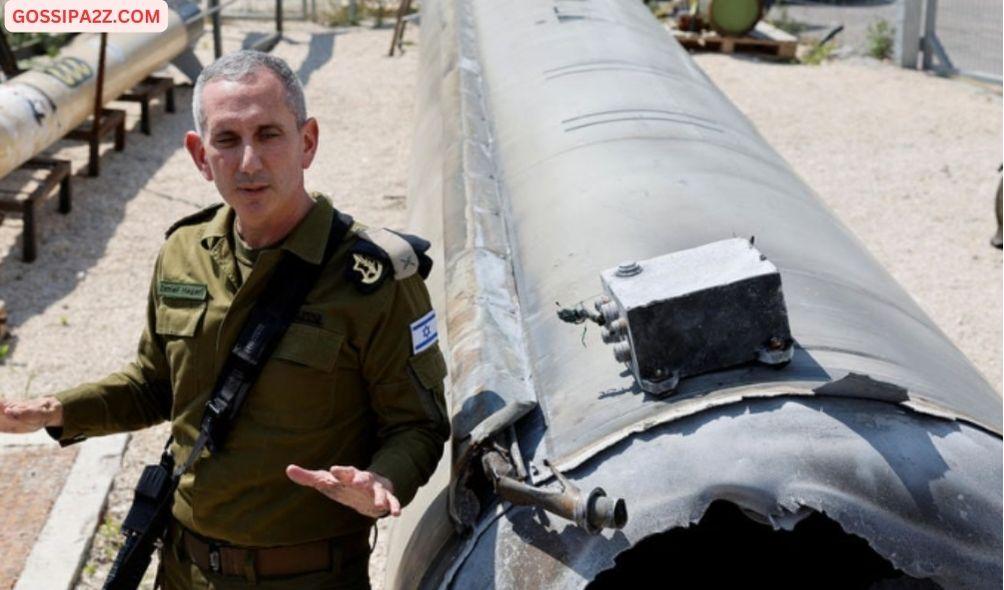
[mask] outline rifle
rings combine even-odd
[[[174,492],[181,478],[173,473],[174,460],[169,451],[165,449],[159,464],[145,466],[135,490],[133,503],[121,527],[126,539],[113,564],[103,590],[133,590],[138,587],[150,563],[157,541],[164,538],[171,513]]]

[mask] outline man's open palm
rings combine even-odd
[[[335,501],[350,507],[362,514],[374,518],[379,518],[387,515],[400,516],[400,503],[393,493],[393,487],[390,481],[377,474],[352,467],[334,466],[327,470],[307,470],[295,465],[289,465],[286,470],[287,476],[294,482],[300,485],[313,488]]]
[[[39,398],[30,400],[12,402],[0,399],[0,432],[11,433],[26,433],[36,431],[48,425],[55,425],[55,418],[58,413],[58,423],[62,421],[61,407],[58,401],[52,398]]]

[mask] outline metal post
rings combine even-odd
[[[400,0],[396,18],[394,31],[388,56],[393,57],[396,48],[400,48],[402,43],[405,25],[405,18],[410,9],[411,0]]]
[[[208,7],[212,14],[211,19],[214,50],[214,55],[215,59],[219,59],[222,55],[221,17],[221,11],[219,8],[219,0],[208,0]]]
[[[283,11],[282,0],[276,0],[276,32],[277,36],[281,38],[283,30]]]
[[[107,38],[107,33],[101,33],[100,40],[98,62],[98,74],[96,84],[96,88],[94,108],[95,127],[96,129],[100,121],[101,112],[103,104],[103,88],[105,73],[105,62]]]
[[[899,0],[897,30],[894,54],[895,61],[903,68],[916,69],[917,65],[917,59],[920,48],[921,4],[921,0]]]
[[[22,259],[24,263],[33,262],[36,258],[37,245],[35,215],[35,199],[29,199],[24,204],[22,214],[22,221],[23,225],[22,236]]]
[[[101,133],[101,126],[103,106],[103,89],[105,74],[105,62],[107,39],[107,33],[101,33],[98,61],[98,71],[95,96],[94,111],[89,143],[89,176],[99,176],[99,148]]]
[[[937,4],[937,0],[926,0],[924,33],[922,47],[923,53],[922,66],[924,70],[930,70],[933,66],[933,58],[936,34]]]
[[[17,59],[9,45],[6,32],[0,29],[0,65],[4,74],[8,79],[13,77],[20,73],[17,63]]]

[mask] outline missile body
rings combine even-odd
[[[0,85],[0,178],[54,143],[93,114],[97,78],[100,34],[81,34],[63,48],[53,62],[43,67],[26,71]],[[103,102],[114,99],[193,45],[201,33],[203,21],[198,18],[199,5],[188,2],[169,3],[169,23],[165,32],[145,34],[108,34]]]
[[[837,534],[865,541],[863,549],[899,575],[953,588],[1001,587],[1001,399],[975,368],[639,3],[610,0],[429,0],[423,6],[415,159],[410,190],[411,228],[437,243],[430,290],[445,325],[439,332],[449,361],[453,432],[450,455],[397,524],[389,551],[387,587],[579,588],[617,565],[646,542],[673,531],[697,531],[713,503],[726,502],[773,531],[796,529],[812,515],[835,522]],[[601,271],[735,237],[749,238],[780,272],[795,347],[790,363],[781,369],[749,364],[685,378],[665,399],[645,394],[600,340],[600,333],[560,321],[555,311],[601,295]],[[487,452],[495,470],[508,457],[511,478],[556,491],[551,465],[582,490],[599,487],[627,502],[626,526],[595,534],[532,507],[504,503],[481,475]],[[667,585],[712,574],[735,555],[707,555],[694,562],[677,558],[686,541],[657,554]],[[856,559],[819,546],[813,554],[834,556],[837,575],[854,571]],[[766,554],[764,567],[749,571],[750,580],[782,571],[790,565]]]

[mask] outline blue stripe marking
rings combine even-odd
[[[421,351],[429,345],[438,339],[438,333],[434,334],[424,341],[416,346],[416,351]]]
[[[431,321],[435,319],[435,312],[431,312],[424,318],[419,320],[417,323],[413,324],[413,329],[420,328]]]

